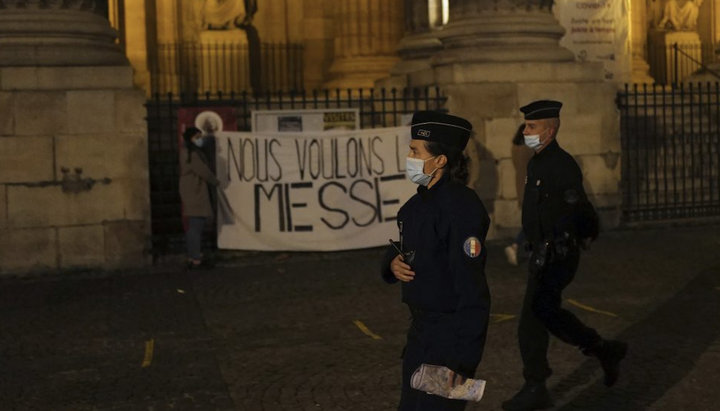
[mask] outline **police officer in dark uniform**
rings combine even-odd
[[[490,298],[484,270],[486,259],[485,240],[490,221],[484,205],[473,190],[465,186],[467,175],[467,160],[463,152],[471,133],[471,124],[465,119],[437,112],[426,111],[414,113],[411,126],[412,139],[406,164],[408,177],[419,186],[416,194],[405,203],[398,213],[399,241],[389,248],[382,266],[382,278],[389,283],[402,282],[402,301],[409,306],[412,318],[403,355],[403,382],[399,410],[463,410],[467,402],[432,395],[410,388],[410,378],[422,363],[445,366],[454,372],[452,377],[456,384],[472,377],[481,359],[485,343],[489,314]]]
[[[586,326],[570,312],[561,307],[562,291],[573,279],[579,263],[580,249],[585,247],[598,236],[598,217],[583,188],[581,170],[571,155],[562,149],[555,140],[560,123],[559,112],[563,103],[541,99],[519,109],[525,114],[524,143],[536,151],[528,164],[522,213],[522,224],[532,251],[529,266],[529,276],[518,331],[519,344],[523,362],[524,386],[514,397],[503,403],[503,409],[512,411],[543,409],[553,405],[544,382],[552,374],[547,359],[549,333],[566,343],[576,346],[586,355],[598,357],[605,374],[604,383],[611,387],[618,379],[619,363],[626,356],[627,346],[624,342],[603,340],[595,330]]]

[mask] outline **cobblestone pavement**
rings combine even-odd
[[[407,309],[399,303],[399,287],[386,285],[378,277],[379,248],[335,253],[246,253],[225,261],[213,270],[185,272],[172,262],[141,272],[106,274],[91,273],[0,279],[0,410],[393,410],[399,397],[400,355],[408,322]],[[720,394],[715,385],[720,371],[720,228],[713,226],[606,232],[583,258],[577,278],[565,293],[565,305],[604,336],[622,338],[631,344],[618,386],[608,389],[601,384],[602,374],[597,363],[557,340],[551,340],[550,360],[555,372],[548,382],[558,410],[717,410]],[[488,381],[485,398],[468,410],[495,410],[522,385],[520,360],[516,342],[517,317],[524,289],[525,268],[506,265],[501,243],[491,244],[487,273],[493,298],[492,319],[484,359],[476,375]]]

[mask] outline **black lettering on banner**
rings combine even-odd
[[[372,217],[365,223],[359,223],[353,216],[352,221],[359,227],[365,227],[371,224],[378,216],[378,211],[375,205],[356,195],[356,187],[360,184],[364,184],[368,186],[373,191],[373,186],[371,182],[366,180],[356,180],[351,184],[350,189],[350,197],[357,202],[368,206],[373,212]]]
[[[296,151],[298,162],[298,167],[301,179],[304,180],[305,178],[305,173],[307,157],[307,140],[303,140],[302,158],[301,159],[299,140],[295,140]]]
[[[395,149],[396,147],[395,153],[397,170],[401,172],[405,172],[405,164],[401,161],[403,158],[400,154],[399,137],[397,134],[395,137]]]
[[[335,161],[334,148],[336,144],[336,140],[333,138],[331,139],[321,139],[320,165],[321,169],[323,178],[328,179],[328,180],[333,178],[333,172],[335,168]],[[329,141],[330,145],[326,156],[326,145],[325,143]],[[327,163],[325,160],[327,157],[329,160]],[[327,173],[325,172],[327,167]]]
[[[346,175],[342,175],[341,172],[339,165],[340,165],[340,158],[338,148],[339,150],[339,141],[333,137],[332,142],[334,147],[332,160],[334,161],[335,178],[342,178],[346,177]]]
[[[237,157],[235,155],[234,149],[232,141],[229,137],[227,140],[228,145],[227,150],[228,155],[232,161],[227,161],[227,176],[228,182],[232,181],[231,165],[234,165],[236,171],[238,175],[238,179],[242,180],[242,176],[240,170],[240,166],[238,163]]]
[[[405,180],[406,177],[405,174],[394,174],[396,175],[383,176],[379,178],[379,183],[376,177],[376,189],[377,197],[380,198],[380,183],[391,181]],[[382,206],[389,205],[395,205],[400,203],[400,199],[390,199],[386,200],[382,200],[381,203]],[[397,215],[388,217],[381,218],[381,222],[388,221],[394,221],[397,219]],[[379,209],[379,214],[382,215],[382,207],[378,207]]]
[[[245,160],[245,155],[246,145],[250,145],[250,153],[252,154],[255,150],[255,146],[254,142],[250,139],[242,139],[240,146],[240,155],[239,155],[241,162],[241,167],[244,181],[250,181],[255,178],[256,174],[253,166],[251,165],[252,172],[253,171],[252,175],[245,174],[246,169]]]
[[[360,170],[358,146],[358,142],[356,138],[350,137],[346,143],[346,160],[348,176],[351,177],[356,177]],[[351,172],[351,163],[353,164],[354,168]]]
[[[366,170],[368,176],[372,175],[371,146],[373,142],[369,141],[368,142],[367,154],[365,151],[364,145],[364,141],[360,139],[358,149],[358,167],[360,174],[360,176],[364,176],[363,170]]]
[[[275,144],[280,145],[280,141],[276,139],[272,139],[270,143],[269,152],[270,158],[271,156],[273,160],[277,167],[278,173],[278,175],[272,178],[271,179],[276,182],[282,179],[282,168],[280,164],[273,151],[273,147]]]
[[[278,193],[277,205],[278,203],[278,215],[280,232],[285,231],[285,215],[283,193],[281,184],[276,184],[272,185],[272,188],[269,193],[262,184],[255,184],[254,189],[255,232],[261,232],[261,215],[260,211],[262,208],[260,202],[260,193],[262,192],[267,200],[271,200],[275,195],[276,189]]]
[[[307,207],[307,203],[297,203],[291,202],[290,193],[288,187],[294,189],[305,189],[314,187],[312,182],[303,182],[301,183],[293,183],[285,185],[287,210],[288,220],[287,219],[289,230],[287,231],[309,232],[313,231],[313,225],[297,225],[293,226],[291,217],[292,213],[292,208],[303,208]]]
[[[376,150],[376,145],[375,145],[377,142],[382,143],[382,139],[378,136],[376,136],[372,138],[371,143],[371,150],[374,155],[377,159],[379,163],[379,169],[374,169],[373,167],[373,171],[377,174],[380,175],[384,174],[384,162],[381,155],[380,156]]]
[[[318,192],[318,200],[321,207],[326,210],[331,212],[338,213],[343,215],[343,221],[340,225],[335,225],[331,224],[328,220],[321,216],[321,221],[328,227],[331,229],[336,230],[344,228],[347,224],[349,220],[349,216],[347,212],[341,209],[337,208],[333,208],[327,205],[324,199],[324,193],[327,188],[334,186],[338,187],[344,192],[342,193],[347,193],[347,189],[341,184],[336,182],[331,181],[321,186]]]
[[[313,139],[310,143],[308,151],[309,151],[309,162],[310,160],[309,169],[310,175],[312,179],[317,179],[321,173],[322,165],[322,149],[320,143],[317,139]],[[317,164],[318,168],[316,171],[313,171],[313,166],[315,162],[313,158],[313,147],[315,147],[316,151]]]

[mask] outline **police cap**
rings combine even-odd
[[[550,100],[538,100],[540,101],[535,101],[527,105],[520,108],[520,110],[524,115],[524,120],[535,120],[551,118],[559,118],[559,113],[562,106],[561,102]]]
[[[472,129],[472,125],[465,119],[455,116],[434,111],[419,111],[414,113],[411,124],[411,135],[412,139],[416,139],[447,144],[463,150],[468,142]]]

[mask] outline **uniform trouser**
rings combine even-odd
[[[465,410],[466,401],[448,399],[413,389],[410,385],[410,380],[413,373],[422,363],[447,366],[452,358],[464,358],[459,367],[452,366],[456,372],[465,377],[472,378],[482,356],[487,330],[488,311],[478,309],[460,313],[413,313],[413,319],[407,337],[407,343],[403,353],[403,384],[400,404],[398,409],[402,411],[424,411]],[[461,316],[459,320],[474,322],[471,327],[464,328],[473,330],[461,336],[458,335],[456,323],[458,319],[457,315]]]
[[[188,228],[186,234],[186,245],[188,258],[198,260],[202,259],[202,254],[201,250],[202,244],[202,236],[206,218],[204,217],[188,217]]]
[[[545,267],[539,270],[533,269],[531,265],[518,331],[519,344],[524,367],[523,374],[526,381],[539,383],[543,382],[552,374],[547,359],[549,333],[566,343],[583,348],[591,347],[601,339],[595,330],[586,326],[574,315],[561,307],[562,297],[562,292],[573,279],[579,262],[579,253],[573,253],[564,260],[550,263]]]

